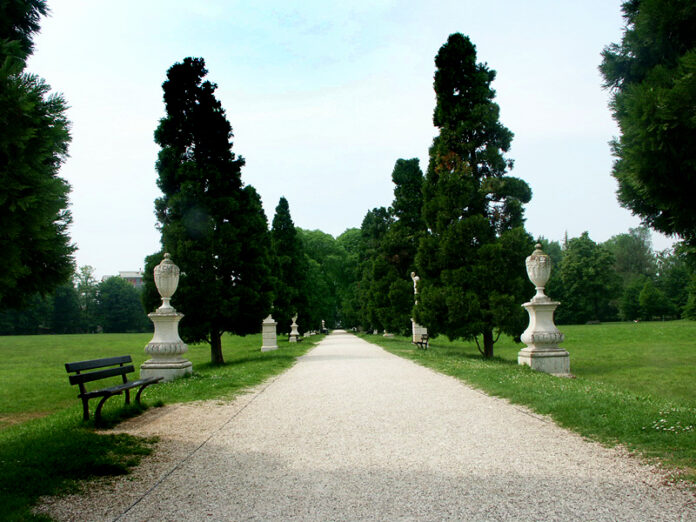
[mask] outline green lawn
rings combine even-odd
[[[509,337],[496,344],[496,358],[486,361],[480,357],[475,344],[438,338],[431,341],[429,351],[418,350],[405,338],[362,335],[368,340],[384,347],[391,352],[465,381],[486,392],[527,406],[540,413],[550,415],[558,423],[592,439],[608,444],[621,444],[648,457],[655,457],[686,480],[696,483],[696,336],[696,323],[687,321],[670,322],[620,323],[560,327],[567,337],[562,346],[570,352],[572,379],[558,378],[517,365],[517,352],[525,345],[516,345]]]
[[[77,399],[77,387],[70,386],[64,367],[65,362],[128,354],[133,357],[136,368],[145,360],[144,346],[151,338],[151,334],[97,334],[99,335],[25,336],[0,337],[0,355],[4,364],[0,368],[0,493],[1,519],[6,520],[35,520],[29,509],[37,497],[70,489],[80,480],[93,476],[125,473],[150,451],[154,441],[122,435],[102,435],[94,432],[92,422],[82,422],[81,401]],[[279,338],[279,350],[261,353],[261,334],[244,337],[224,336],[223,341],[224,366],[214,366],[209,363],[210,355],[208,346],[191,346],[187,356],[194,364],[194,374],[189,377],[151,387],[143,393],[143,400],[148,405],[216,398],[230,398],[244,389],[255,385],[291,366],[296,360],[324,336],[314,336],[296,345]],[[116,396],[107,401],[103,414],[107,424],[117,422],[120,418],[138,414],[140,410],[135,405],[124,409],[123,398]],[[94,412],[97,401],[92,400],[89,411]]]

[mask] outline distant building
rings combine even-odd
[[[143,288],[143,271],[119,271],[119,277],[125,280],[131,284],[137,289]]]

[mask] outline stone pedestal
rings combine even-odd
[[[296,314],[292,319],[293,321],[291,325],[291,331],[289,337],[289,342],[294,343],[292,342],[297,342],[299,337],[298,325],[296,322],[298,316]]]
[[[414,319],[411,319],[412,325],[412,343],[416,344],[417,343],[423,342],[422,338],[428,334],[427,328],[420,325],[416,323]]]
[[[152,357],[140,366],[140,378],[162,376],[166,382],[192,373],[192,363],[181,356],[188,351],[187,345],[180,339],[178,332],[178,323],[184,315],[177,312],[170,304],[170,300],[178,285],[179,269],[171,260],[169,254],[165,254],[165,258],[154,270],[155,283],[162,298],[162,305],[154,312],[147,315],[153,322],[155,331],[152,340],[145,346],[145,352]]]
[[[277,340],[277,329],[276,331],[277,322],[275,322],[270,314],[262,323],[262,345],[261,350],[262,352],[275,350],[278,349]]]
[[[541,245],[537,244],[536,249],[526,260],[527,271],[530,279],[536,286],[536,294],[530,301],[521,305],[527,310],[530,320],[529,325],[520,338],[527,346],[518,353],[518,364],[529,366],[533,369],[559,376],[570,376],[570,370],[569,353],[557,345],[564,340],[564,335],[556,328],[553,318],[553,314],[560,302],[552,301],[544,292],[544,287],[550,276],[551,266],[550,258],[541,251]]]

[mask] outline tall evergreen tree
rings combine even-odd
[[[696,214],[693,210],[693,196],[696,192],[696,120],[693,116],[696,105],[696,3],[692,0],[628,0],[622,6],[626,29],[620,44],[612,44],[605,48],[600,68],[605,80],[605,87],[611,89],[611,109],[620,129],[620,137],[611,144],[616,158],[612,172],[618,183],[618,199],[620,204],[642,218],[643,223],[669,235],[676,234],[696,249]]]
[[[426,229],[421,216],[423,175],[417,158],[407,160],[401,159],[396,161],[392,175],[394,186],[394,199],[389,210],[390,219],[387,230],[372,260],[372,279],[369,306],[374,307],[382,327],[391,332],[405,334],[411,329],[410,320],[414,303],[413,286],[410,275],[415,269],[415,259],[419,241]]]
[[[509,150],[513,134],[499,122],[499,106],[493,102],[495,93],[491,86],[496,74],[484,64],[476,63],[476,49],[468,38],[456,32],[437,53],[434,85],[437,101],[433,121],[440,131],[430,150],[430,160],[424,186],[423,215],[428,232],[420,243],[417,260],[421,282],[419,303],[415,310],[415,319],[433,334],[445,334],[451,338],[475,339],[484,357],[492,357],[496,332],[519,336],[527,323],[521,304],[529,296],[530,286],[525,272],[524,259],[533,249],[533,241],[523,228],[523,204],[531,200],[531,190],[524,181],[505,175],[513,163],[502,155]]]
[[[279,331],[285,333],[290,332],[292,318],[297,312],[305,317],[307,304],[306,293],[306,279],[307,269],[303,245],[298,235],[291,217],[288,201],[285,197],[281,197],[275,211],[271,229],[271,243],[274,256],[274,287],[273,316],[279,326]]]
[[[161,146],[156,167],[159,174],[158,185],[164,195],[155,202],[156,213],[161,226],[163,249],[170,253],[182,272],[179,288],[172,302],[185,316],[181,324],[181,337],[188,342],[207,341],[211,347],[211,361],[216,364],[224,363],[221,338],[224,331],[242,335],[258,331],[263,317],[269,313],[272,294],[270,268],[268,224],[258,195],[252,186],[242,186],[241,169],[245,161],[232,152],[232,130],[221,105],[214,95],[217,85],[203,80],[207,73],[203,58],[187,58],[169,68],[163,87],[166,113],[155,132],[155,141]]]
[[[33,50],[32,36],[39,29],[38,20],[47,12],[45,1],[30,0],[23,2],[0,2],[0,250],[2,254],[3,268],[0,274],[0,308],[20,306],[35,293],[46,294],[69,279],[73,272],[74,261],[72,255],[75,249],[71,244],[68,232],[71,216],[68,210],[68,195],[70,188],[67,182],[58,176],[59,168],[66,159],[69,140],[69,124],[65,115],[66,103],[60,95],[50,94],[50,88],[40,77],[24,72],[25,62]]]

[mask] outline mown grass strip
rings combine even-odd
[[[694,350],[693,340],[688,340],[692,350],[682,352],[680,343],[692,332],[689,323],[676,322],[667,327],[670,335],[659,337],[653,336],[651,350],[628,339],[620,340],[624,325],[601,325],[611,340],[612,362],[607,364],[619,365],[624,361],[631,361],[634,372],[612,371],[596,371],[607,348],[597,337],[599,333],[596,326],[563,328],[569,336],[574,335],[573,344],[585,342],[585,348],[567,347],[571,355],[571,370],[577,377],[573,379],[558,378],[516,365],[516,353],[522,346],[505,339],[499,356],[492,360],[482,360],[474,343],[451,342],[441,338],[431,341],[430,350],[420,350],[410,343],[410,338],[363,335],[365,339],[381,346],[391,352],[448,375],[454,376],[491,395],[502,397],[552,418],[560,425],[591,439],[610,445],[621,444],[647,458],[656,458],[677,477],[696,485],[696,405],[692,394],[684,396],[682,378],[695,383],[696,369],[693,364],[673,379],[653,380],[650,385],[637,389],[631,378],[632,373],[637,376],[662,375],[662,368],[654,371],[649,362],[662,353],[670,365],[688,365]],[[652,328],[664,329],[663,323],[655,323]],[[649,324],[642,333],[651,332]],[[683,332],[677,331],[686,324]],[[515,360],[510,359],[514,350]]]
[[[145,358],[143,348],[151,336],[123,334],[118,335],[0,337],[0,354],[11,360],[11,368],[0,368],[1,414],[6,421],[4,429],[0,429],[0,501],[3,520],[46,520],[31,513],[31,507],[39,496],[58,493],[77,487],[78,481],[91,477],[126,473],[151,451],[155,441],[122,435],[104,435],[95,432],[92,422],[83,422],[76,388],[70,386],[63,366],[64,362],[116,355],[131,354],[137,367]],[[210,399],[230,399],[246,388],[256,385],[288,368],[324,336],[315,336],[296,345],[279,338],[279,350],[261,353],[261,335],[243,337],[225,336],[222,344],[227,364],[220,366],[210,365],[208,347],[192,346],[187,356],[194,362],[194,374],[190,377],[148,388],[142,396],[147,405]],[[106,404],[102,414],[107,425],[116,423],[122,418],[140,413],[138,406],[123,407],[123,397],[112,397]],[[21,410],[11,401],[11,397],[24,393]],[[37,417],[27,421],[22,420],[28,417]]]

